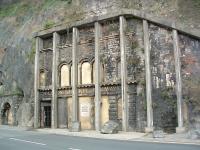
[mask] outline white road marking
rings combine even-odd
[[[45,146],[47,144],[35,142],[26,140],[19,139],[13,138],[8,138],[11,140],[23,142],[28,143],[34,144],[41,145]]]
[[[72,150],[79,150],[81,149],[69,148],[67,149]]]

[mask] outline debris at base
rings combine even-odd
[[[153,131],[153,138],[164,138],[164,134],[163,130],[157,130]]]
[[[105,123],[102,128],[101,131],[102,134],[114,134],[118,133],[119,128],[119,124],[117,122],[113,121],[109,121]]]

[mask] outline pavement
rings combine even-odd
[[[135,141],[161,143],[168,143],[185,144],[189,144],[200,145],[200,138],[199,140],[189,139],[187,134],[186,133],[180,134],[175,133],[173,134],[164,134],[164,138],[153,138],[153,137],[152,133],[148,134],[149,133],[133,132],[120,132],[117,134],[102,134],[99,132],[92,130],[87,130],[79,132],[70,132],[69,130],[65,129],[49,129],[45,128],[47,129],[35,129],[35,131],[43,133],[48,133],[62,135],[74,136],[83,137],[93,138],[102,139],[122,140],[125,141]]]
[[[0,126],[0,150],[148,150],[161,150],[159,149],[166,150],[200,150],[200,145],[196,140],[196,143],[166,143],[159,143],[150,141],[152,135],[147,135],[143,133],[129,132],[121,132],[118,134],[111,135],[103,134],[93,131],[70,132],[65,129],[40,129],[34,130],[26,128],[21,128],[4,126]],[[170,139],[173,140],[172,136]],[[163,140],[167,138],[165,137]],[[193,141],[195,140],[190,140]]]
[[[191,144],[200,145],[200,139],[189,139],[187,133],[182,133],[166,134],[165,132],[164,137],[165,138],[153,138],[153,137],[152,133],[131,132],[125,132],[121,131],[120,130],[118,134],[101,134],[100,132],[93,130],[84,130],[80,132],[71,132],[67,129],[60,129],[44,128],[36,129],[25,127],[19,127],[7,126],[1,125],[0,128],[1,129],[17,130],[32,131],[41,133],[45,133],[61,135],[73,136],[82,137],[92,138],[103,139],[124,140],[122,141],[143,141],[148,142],[167,143],[188,144]]]

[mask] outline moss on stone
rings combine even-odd
[[[43,27],[45,29],[47,29],[52,28],[55,24],[55,22],[51,20],[46,20],[48,21],[44,22]]]

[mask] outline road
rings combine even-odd
[[[21,129],[14,128],[14,129],[10,128],[0,127],[0,150],[199,150],[200,146],[196,145],[192,145],[170,144],[148,143],[144,142],[122,141],[102,139],[88,138],[82,137],[78,137],[59,135],[43,133],[38,132],[34,131],[25,131]]]

